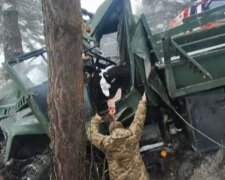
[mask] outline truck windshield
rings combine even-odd
[[[225,0],[212,0],[210,4],[209,5],[209,9],[211,9],[219,7],[225,5]]]
[[[48,80],[47,63],[45,56],[46,58],[46,53],[44,53],[44,54],[36,56],[13,65],[13,68],[19,77],[26,89],[29,89],[36,86],[40,85]]]

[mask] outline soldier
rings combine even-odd
[[[109,129],[110,135],[102,135],[99,131],[99,126],[102,120],[100,116],[96,114],[92,119],[88,128],[87,132],[87,136],[90,141],[95,146],[103,152],[104,152],[108,162],[110,180],[149,180],[148,174],[147,172],[141,156],[139,152],[139,142],[142,132],[146,116],[146,95],[144,94],[141,101],[140,101],[133,121],[128,129],[125,129],[122,124],[122,123],[114,120],[115,110],[113,106],[111,101],[111,106],[109,109],[109,113],[112,117],[112,121],[110,124]]]

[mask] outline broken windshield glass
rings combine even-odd
[[[36,86],[40,85],[48,80],[47,65],[46,61],[43,57],[43,56],[39,55],[39,56],[31,58],[21,62],[14,65],[13,64],[13,69],[15,70],[26,89],[29,89]],[[45,55],[44,55],[45,58],[47,56]]]

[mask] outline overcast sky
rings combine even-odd
[[[81,0],[81,4],[82,8],[84,8],[88,10],[89,11],[94,13],[99,6],[105,1],[103,0]]]
[[[81,0],[81,4],[82,8],[84,8],[91,12],[95,13],[97,9],[104,1],[105,0]],[[142,1],[139,0],[131,0],[133,10],[136,8],[134,7]]]

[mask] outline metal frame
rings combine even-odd
[[[40,49],[40,50],[17,57],[18,58],[13,59],[7,63],[4,64],[5,68],[10,75],[12,79],[16,82],[19,88],[27,101],[27,102],[33,111],[34,114],[44,129],[47,135],[49,135],[49,132],[48,119],[42,112],[39,108],[37,104],[33,99],[32,94],[29,93],[24,84],[18,76],[14,69],[12,67],[13,64],[21,62],[30,58],[36,56],[40,55],[46,52],[44,49]]]
[[[168,90],[170,97],[174,98],[205,90],[223,86],[225,85],[225,76],[215,78],[202,64],[204,64],[203,58],[210,55],[212,59],[225,50],[224,48],[219,47],[204,53],[198,53],[197,55],[193,55],[189,52],[196,51],[223,44],[225,44],[225,25],[218,26],[213,28],[209,29],[202,30],[201,28],[204,24],[208,23],[221,21],[225,23],[225,5],[220,7],[216,8],[197,15],[192,16],[184,20],[184,24],[164,32],[153,35],[148,32],[149,36],[149,40],[153,45],[156,54],[161,64],[166,64],[164,65],[165,71],[165,77]],[[198,72],[202,75],[202,81],[196,84],[192,84],[185,87],[179,88],[176,82],[175,77],[174,71],[176,70],[175,67],[182,65],[187,65],[193,68],[193,71]],[[179,56],[180,57],[178,62],[174,62],[171,58],[175,56]],[[200,27],[200,30],[194,30]],[[164,62],[162,61],[162,57],[164,57]],[[212,63],[216,63],[215,59]],[[182,76],[189,76],[187,74]],[[145,29],[149,29],[148,27]],[[218,67],[220,66],[218,63]]]

